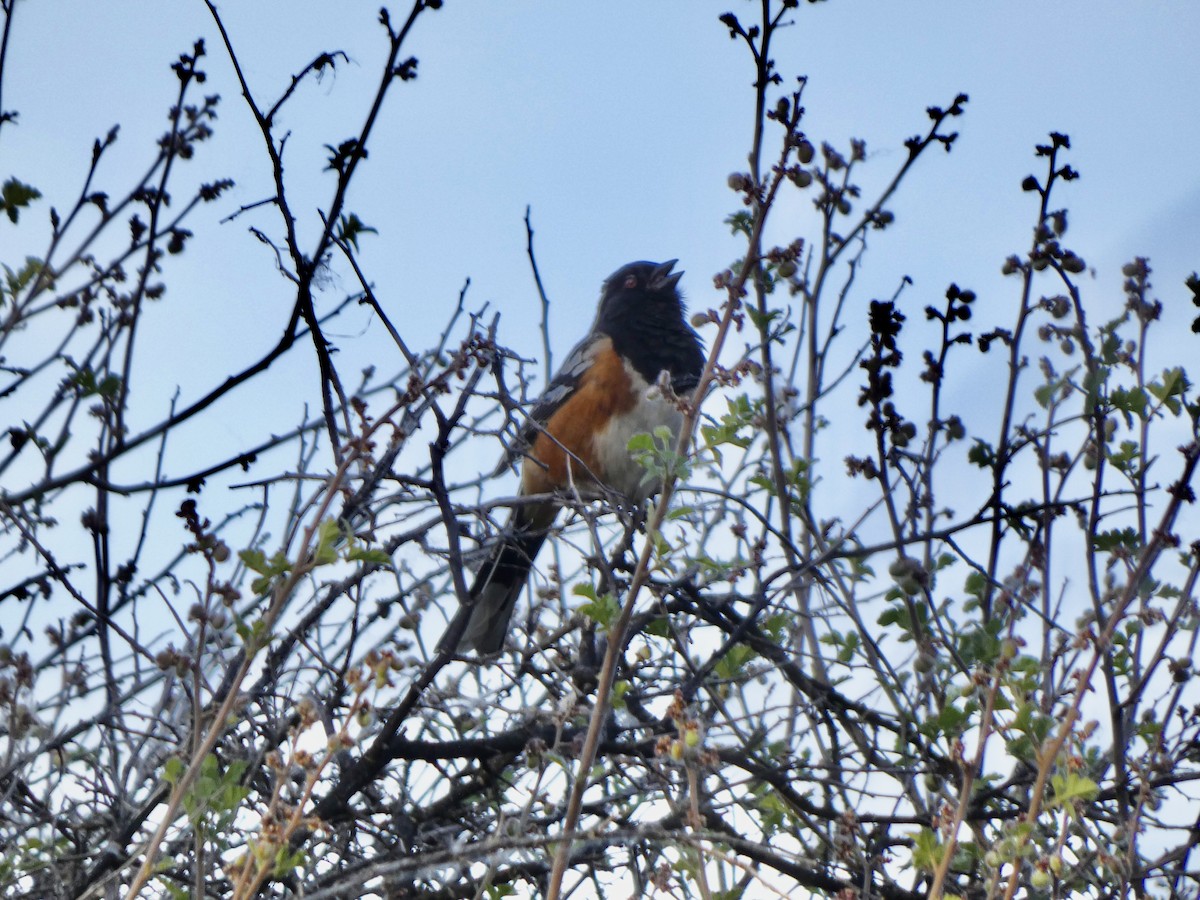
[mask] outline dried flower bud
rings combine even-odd
[[[742,173],[731,173],[727,179],[727,183],[730,189],[735,191],[742,192],[749,191],[752,187],[752,182],[749,175]]]
[[[1064,256],[1062,260],[1062,266],[1068,273],[1077,274],[1083,272],[1086,267],[1084,260],[1072,252],[1068,251]]]

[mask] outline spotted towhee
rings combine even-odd
[[[664,263],[634,262],[620,268],[603,283],[596,319],[588,335],[574,348],[535,405],[515,445],[508,450],[506,463],[521,459],[521,495],[547,495],[557,491],[610,490],[639,505],[660,489],[626,446],[632,436],[666,426],[676,435],[683,418],[676,401],[663,389],[668,381],[673,394],[686,397],[698,384],[705,359],[700,338],[685,320],[685,311],[677,286],[682,273],[672,271],[675,259]],[[518,596],[559,509],[555,502],[523,503],[513,509],[508,526],[481,566],[471,588],[460,645],[486,655],[502,648]]]

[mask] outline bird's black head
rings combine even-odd
[[[661,263],[638,261],[623,266],[605,280],[594,330],[609,336],[616,351],[634,366],[646,381],[653,383],[664,370],[671,374],[673,388],[680,394],[692,389],[697,382],[704,363],[704,355],[699,337],[686,321],[684,305],[678,287],[682,272],[673,272],[676,259]]]
[[[672,271],[677,259],[661,263],[642,261],[632,262],[623,266],[605,280],[601,294],[601,315],[607,311],[615,312],[630,304],[640,305],[650,303],[663,302],[682,311],[678,283],[683,273]]]

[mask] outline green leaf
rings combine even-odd
[[[958,557],[951,553],[942,553],[937,559],[934,564],[934,571],[940,571],[953,565],[958,561]]]
[[[748,645],[736,644],[715,664],[714,671],[718,678],[725,679],[731,679],[738,675],[744,668],[747,663],[757,655]]]
[[[620,604],[612,594],[597,595],[594,587],[589,584],[580,584],[573,587],[573,593],[579,596],[590,597],[591,601],[580,606],[579,611],[605,629],[609,628],[616,620],[621,610]]]
[[[251,590],[257,594],[266,594],[271,588],[272,581],[275,577],[286,573],[291,569],[291,564],[287,558],[281,551],[276,552],[269,560],[261,550],[255,549],[248,549],[239,552],[238,556],[248,569],[259,574],[259,578],[254,579],[251,584]]]
[[[286,846],[277,848],[274,866],[274,877],[281,878],[287,876],[303,865],[307,859],[307,855],[303,849],[292,850]]]
[[[1133,526],[1119,529],[1113,529],[1095,534],[1092,538],[1092,549],[1103,552],[1110,552],[1120,547],[1132,552],[1137,552],[1140,548],[1141,544],[1137,530]]]
[[[96,386],[96,394],[107,399],[113,399],[117,397],[119,393],[122,381],[118,375],[111,373],[103,378]]]
[[[42,261],[36,257],[28,256],[23,266],[15,271],[7,265],[3,266],[5,273],[5,290],[0,292],[0,298],[6,293],[13,297],[27,286],[43,271],[44,265]],[[46,280],[52,283],[52,278]]]
[[[773,478],[764,473],[760,473],[752,476],[747,481],[772,496],[776,496],[776,484]]]
[[[1052,792],[1053,796],[1047,803],[1047,808],[1054,808],[1060,806],[1071,806],[1078,802],[1089,802],[1095,799],[1099,792],[1099,787],[1094,781],[1076,773],[1055,774],[1051,778]]]
[[[268,570],[268,565],[265,553],[258,549],[248,549],[239,552],[239,558],[247,568],[260,574],[265,574]]]
[[[391,557],[385,550],[377,548],[366,548],[359,546],[352,546],[347,554],[347,559],[351,561],[360,561],[366,564],[388,566],[391,562]]]
[[[1145,390],[1136,386],[1130,389],[1116,388],[1110,394],[1109,399],[1114,409],[1125,413],[1127,425],[1130,424],[1130,416],[1136,416],[1140,419],[1145,419],[1147,414],[1147,406],[1149,399]]]
[[[987,586],[987,580],[985,575],[978,571],[972,571],[967,576],[965,580],[964,589],[967,593],[977,598],[982,598]]]
[[[844,663],[849,663],[857,652],[861,643],[861,639],[857,630],[847,633],[844,645],[838,654],[838,661]]]
[[[625,694],[630,690],[631,686],[630,682],[625,680],[618,680],[613,683],[612,692],[612,704],[614,709],[620,710],[624,710],[626,705],[624,699]]]
[[[643,432],[636,434],[630,438],[627,444],[627,449],[632,453],[639,453],[652,452],[654,449],[654,442],[652,436],[648,433]]]
[[[84,367],[74,372],[68,379],[68,383],[74,385],[78,390],[81,398],[97,395],[109,399],[116,397],[119,392],[121,384],[121,378],[113,373],[108,373],[98,380],[95,372],[89,367]]]
[[[239,635],[243,637],[247,655],[251,658],[270,642],[271,633],[263,620],[257,619],[243,633],[243,629],[238,629]]]
[[[743,449],[751,445],[754,439],[753,423],[763,404],[762,400],[752,401],[747,395],[743,394],[727,399],[728,412],[715,423],[702,425],[700,430],[706,445],[714,454],[720,463],[721,455],[718,448],[729,443]],[[751,429],[749,434],[742,434],[744,429]]]
[[[1138,443],[1127,440],[1121,442],[1119,449],[1109,453],[1109,461],[1119,470],[1130,477],[1134,477],[1138,471],[1136,463],[1140,456]]]
[[[1113,365],[1119,362],[1122,344],[1121,336],[1114,331],[1124,320],[1123,316],[1103,326],[1104,336],[1100,345],[1100,358],[1106,365]]]
[[[1182,407],[1179,398],[1185,395],[1190,385],[1183,368],[1164,369],[1160,380],[1154,381],[1147,386],[1149,391],[1176,416],[1180,415]]]
[[[662,482],[672,478],[684,481],[690,473],[690,462],[687,456],[675,451],[676,438],[671,429],[665,426],[658,426],[652,434],[641,433],[631,437],[627,444],[627,448],[636,461],[647,471],[644,480]]]
[[[847,663],[852,659],[859,648],[861,640],[857,631],[851,631],[847,633],[843,633],[836,630],[831,630],[820,638],[821,642],[837,648],[837,660],[842,663]]]
[[[377,229],[366,225],[353,213],[339,217],[338,240],[352,244],[356,252],[360,249],[356,238],[361,234],[378,234]]]
[[[777,309],[773,310],[768,310],[764,313],[760,312],[752,305],[744,305],[744,309],[751,321],[761,334],[768,334],[771,322],[776,318],[782,315],[782,311]]]
[[[15,225],[18,221],[19,210],[28,206],[35,200],[39,199],[42,195],[37,189],[20,181],[14,177],[10,177],[0,188],[0,211],[4,211]]]
[[[1037,403],[1044,409],[1048,409],[1063,385],[1061,382],[1055,381],[1038,386],[1034,392],[1034,397]]]
[[[750,213],[745,210],[741,210],[726,217],[725,224],[729,225],[733,234],[740,233],[748,237],[752,232],[753,219]]]
[[[792,614],[780,612],[773,615],[764,620],[762,627],[764,632],[776,643],[781,643],[788,633],[793,621]]]
[[[1089,414],[1095,409],[1102,387],[1106,384],[1111,371],[1108,366],[1100,366],[1085,374],[1081,381],[1086,394],[1084,406],[1085,412]]]
[[[934,871],[939,867],[945,853],[945,848],[939,839],[937,834],[928,828],[923,828],[911,836],[913,841],[912,860],[915,867],[925,871]]]
[[[995,451],[991,444],[976,437],[973,445],[969,450],[967,455],[968,461],[981,468],[987,468],[993,465],[995,461]]]
[[[761,826],[766,837],[770,837],[781,829],[786,821],[792,820],[791,808],[765,783],[762,787],[762,795],[754,799],[754,806],[759,813]]]
[[[313,560],[316,565],[327,565],[337,561],[336,547],[341,535],[341,528],[335,519],[328,517],[322,521],[318,527],[317,536],[317,543],[313,553]]]
[[[653,636],[666,638],[670,632],[669,623],[667,619],[661,617],[650,620],[646,625],[644,629],[644,633]]]
[[[990,666],[999,658],[1001,649],[1001,639],[985,627],[976,627],[963,629],[957,633],[957,652],[968,665]]]
[[[946,703],[938,714],[922,723],[921,730],[931,736],[940,734],[952,737],[961,737],[969,721],[969,716],[967,711],[956,706],[952,703]]]
[[[163,778],[171,785],[177,784],[184,773],[185,769],[183,761],[177,756],[171,756],[166,761],[164,765]]]
[[[672,546],[663,533],[657,530],[652,530],[647,532],[647,538],[652,541],[654,548],[655,556],[659,558],[659,563],[669,565],[665,559],[671,554]]]

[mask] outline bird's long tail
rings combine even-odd
[[[478,571],[469,593],[472,602],[463,612],[469,616],[459,647],[476,650],[480,655],[499,651],[503,645],[517,601],[526,582],[534,560],[547,536],[558,510],[552,505],[533,504],[515,508],[502,537],[494,546]]]

